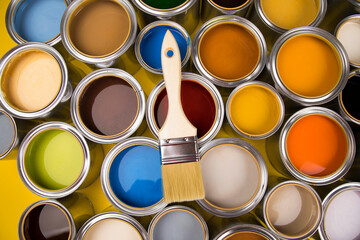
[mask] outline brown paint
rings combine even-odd
[[[238,232],[236,233],[235,233],[226,238],[225,240],[267,240],[269,239],[257,233],[251,232]]]
[[[70,39],[73,45],[81,52],[86,55],[94,56],[96,57],[109,55],[118,50],[127,40],[131,26],[129,14],[123,6],[115,1],[107,0],[101,0],[99,1],[94,1],[89,3],[81,4],[79,8],[72,13],[68,26]]]

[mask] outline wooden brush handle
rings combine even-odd
[[[181,61],[180,52],[177,43],[175,39],[169,30],[168,30],[165,35],[162,46],[161,55],[162,68],[168,99],[168,111],[166,119],[162,127],[159,131],[159,139],[165,139],[178,138],[192,136],[197,136],[197,130],[189,121],[184,113],[181,103]]]

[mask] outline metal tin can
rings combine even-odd
[[[296,178],[300,180],[311,184],[320,186],[323,185],[327,185],[334,182],[338,180],[346,174],[351,167],[353,163],[355,155],[356,148],[355,139],[352,131],[348,123],[338,114],[332,110],[321,107],[309,107],[301,110],[292,115],[284,125],[282,130],[280,134],[279,143],[279,149],[281,158],[283,163],[288,171]],[[313,114],[321,115],[327,117],[335,122],[341,127],[345,134],[347,143],[347,151],[346,156],[341,166],[334,172],[330,174],[323,176],[311,176],[306,174],[295,168],[291,161],[287,151],[287,140],[288,134],[293,125],[298,122],[302,118]]]
[[[154,230],[161,219],[162,218],[167,214],[173,212],[183,212],[189,214],[191,214],[198,222],[202,229],[201,230],[197,229],[198,230],[202,232],[203,237],[202,239],[196,238],[194,239],[203,240],[207,240],[209,239],[209,235],[208,230],[206,223],[202,217],[197,212],[192,209],[188,207],[182,206],[177,205],[179,206],[174,205],[176,206],[171,206],[164,209],[160,212],[155,215],[150,224],[148,230],[148,239],[151,240],[159,240],[154,237]],[[169,230],[172,234],[174,232],[169,229]],[[187,229],[182,229],[185,231],[183,231],[185,234],[186,230]],[[177,228],[179,227],[178,225]],[[164,239],[159,239],[162,240]]]
[[[93,72],[84,77],[79,83],[75,89],[73,95],[71,99],[71,116],[75,126],[86,138],[94,142],[104,144],[116,143],[132,135],[137,131],[141,124],[143,120],[145,113],[145,95],[141,87],[141,86],[133,76],[123,70],[111,68],[105,69],[100,69]],[[129,84],[133,89],[136,94],[138,103],[138,108],[136,116],[131,125],[122,132],[117,134],[108,136],[106,135],[101,135],[90,130],[83,121],[80,115],[79,104],[84,92],[89,85],[100,78],[107,76],[113,76],[123,80]]]
[[[0,154],[0,159],[4,158],[16,147],[18,143],[17,132],[17,126],[15,121],[11,115],[0,109],[0,115],[1,125],[4,125],[0,127],[4,132],[5,128],[7,133],[3,132],[2,132],[0,137],[1,141],[0,148],[1,149]],[[5,139],[2,138],[7,138]]]
[[[34,239],[27,236],[25,228],[26,226],[34,229],[37,227],[44,231],[49,230],[51,231],[44,233],[58,233],[64,230],[64,228],[60,229],[52,224],[48,224],[50,223],[65,217],[67,222],[68,222],[68,226],[62,226],[63,227],[68,227],[69,231],[68,240],[74,240],[77,232],[84,223],[86,221],[92,216],[94,215],[94,210],[92,205],[90,201],[83,195],[79,193],[75,193],[71,195],[61,199],[55,200],[48,199],[44,200],[40,200],[33,203],[24,210],[20,218],[18,226],[18,231],[19,239],[21,240]],[[29,224],[31,212],[37,208],[44,206],[50,206],[55,207],[64,214],[64,216],[54,215],[49,214],[50,211],[41,216],[44,218],[40,220],[39,226],[36,226],[35,223]],[[44,224],[47,223],[49,229],[41,229],[41,224]]]
[[[268,27],[274,31],[281,34],[284,33],[290,29],[285,29],[280,27],[275,24],[267,17],[262,8],[261,1],[263,0],[254,0],[255,9],[258,15],[262,21]],[[327,8],[327,0],[318,0],[317,6],[318,5],[319,5],[319,9],[316,18],[307,26],[311,26],[315,27],[319,25],[321,23],[325,16]]]
[[[102,222],[104,223],[108,220],[118,220],[124,222],[128,224],[140,235],[142,240],[147,240],[147,232],[139,222],[133,218],[127,215],[121,213],[111,212],[105,212],[96,215],[88,220],[81,228],[78,232],[76,236],[75,240],[80,240],[84,239],[90,230],[99,223]]]
[[[120,142],[115,146],[111,149],[105,158],[101,170],[101,183],[103,191],[110,202],[114,206],[119,210],[133,216],[145,216],[157,213],[161,210],[167,205],[162,197],[157,203],[150,206],[141,207],[137,207],[131,206],[120,199],[115,193],[111,185],[110,177],[110,173],[111,167],[117,155],[128,148],[136,145],[143,146],[147,146],[155,149],[159,152],[159,143],[155,140],[150,138],[144,137],[133,137]]]
[[[14,25],[15,25],[15,17],[21,5],[25,4],[26,0],[11,0],[11,1],[8,6],[5,19],[6,25],[7,30],[11,38],[18,44],[21,44],[29,42],[28,41],[22,38],[17,32]],[[59,30],[59,34],[55,37],[43,43],[45,43],[51,46],[55,45],[61,41],[60,32]],[[70,4],[71,0],[63,0],[66,5]]]
[[[214,122],[210,130],[203,136],[198,139],[198,143],[201,145],[209,141],[214,138],[220,129],[223,121],[224,115],[224,107],[222,99],[220,94],[216,87],[212,83],[208,82],[205,78],[199,75],[192,73],[182,73],[182,79],[192,81],[199,84],[207,90],[212,96],[215,103],[216,109],[216,114]],[[158,125],[155,118],[155,114],[154,110],[156,101],[158,96],[165,88],[165,82],[161,81],[155,86],[149,96],[147,101],[146,112],[146,118],[149,128],[156,138],[158,137],[159,126]]]
[[[213,239],[216,240],[225,240],[229,239],[234,236],[234,237],[238,234],[244,233],[247,234],[253,234],[258,237],[264,239],[272,240],[276,240],[280,239],[268,230],[262,227],[257,225],[247,224],[241,224],[239,225],[235,225],[231,227],[226,229],[219,234]],[[242,235],[238,236],[241,237],[241,236]]]
[[[43,43],[38,43],[32,42],[18,45],[10,50],[1,58],[0,63],[0,81],[2,82],[3,75],[5,71],[8,64],[13,59],[18,56],[18,55],[32,50],[37,51],[42,51],[51,55],[58,63],[61,70],[61,75],[62,75],[60,88],[54,100],[47,106],[39,111],[31,112],[22,111],[13,106],[6,99],[2,90],[2,88],[0,92],[0,104],[2,108],[10,114],[17,118],[26,119],[43,118],[51,116],[55,112],[56,112],[55,108],[70,99],[72,92],[72,87],[68,79],[68,74],[66,64],[62,57],[55,49],[48,45]]]
[[[214,18],[204,23],[198,30],[193,38],[192,55],[193,62],[196,68],[200,74],[209,80],[213,83],[219,86],[226,87],[237,87],[240,83],[253,80],[261,73],[265,65],[267,56],[267,49],[265,39],[259,29],[252,23],[246,19],[238,16],[232,15],[223,15]],[[255,67],[249,74],[244,77],[240,79],[228,80],[220,78],[207,71],[202,62],[200,56],[199,46],[201,42],[202,38],[208,30],[212,28],[221,24],[227,24],[232,23],[237,24],[242,27],[246,29],[256,39],[259,49],[259,59]]]
[[[199,15],[200,1],[194,0],[186,0],[181,4],[177,6],[172,8],[164,9],[153,7],[147,4],[142,0],[132,0],[132,3],[136,6],[139,20],[139,25],[140,29],[144,28],[148,24],[154,21],[159,20],[170,20],[176,22],[184,27],[190,35],[193,32],[197,25],[199,19]]]
[[[129,1],[123,0],[112,0],[122,6],[129,16],[130,26],[130,31],[125,42],[115,52],[108,54],[104,56],[91,56],[78,50],[74,45],[70,39],[70,35],[69,26],[71,19],[77,12],[77,10],[84,7],[88,4],[94,2],[90,0],[77,0],[71,2],[67,8],[63,16],[61,23],[61,34],[62,42],[66,50],[75,58],[86,63],[93,64],[99,67],[109,67],[119,62],[123,57],[127,62],[130,59],[135,59],[134,54],[131,47],[135,41],[137,28],[137,20],[135,11]]]
[[[311,27],[299,27],[288,31],[282,35],[275,43],[271,52],[269,59],[268,66],[277,90],[282,94],[294,101],[304,106],[317,105],[323,104],[330,101],[338,96],[342,90],[345,86],[348,78],[350,68],[347,53],[342,45],[333,35],[326,31],[319,28]],[[304,96],[297,94],[286,87],[282,80],[278,71],[278,67],[277,60],[280,49],[286,41],[290,39],[300,35],[312,35],[327,42],[329,46],[333,47],[336,52],[339,56],[341,63],[341,75],[335,87],[329,92],[324,95],[319,96],[311,97]]]
[[[250,8],[253,2],[253,0],[248,0],[244,3],[238,6],[232,7],[230,7],[222,6],[216,3],[216,1],[212,0],[203,0],[202,3],[202,9],[201,16],[202,14],[202,19],[204,22],[210,19],[220,15],[236,15],[247,18],[246,17],[250,10]]]
[[[135,51],[136,57],[141,66],[147,70],[148,71],[157,74],[162,74],[162,70],[154,68],[147,64],[145,60],[142,58],[141,53],[140,46],[143,39],[153,28],[160,26],[168,26],[174,28],[180,32],[181,32],[184,38],[187,42],[187,52],[183,60],[182,59],[181,67],[183,68],[187,63],[190,57],[191,53],[191,41],[190,36],[184,28],[179,24],[175,22],[166,20],[160,20],[151,23],[144,27],[140,32],[137,37],[135,44]]]
[[[298,181],[287,181],[280,183],[270,190],[266,195],[264,199],[263,206],[263,214],[267,227],[281,239],[305,239],[311,237],[317,230],[322,220],[323,214],[323,210],[320,197],[314,189],[308,185],[302,182]],[[305,213],[304,219],[301,219],[300,213],[298,215],[299,219],[296,218],[291,222],[286,225],[276,228],[269,218],[271,214],[269,207],[272,200],[271,199],[276,192],[287,186],[293,187],[297,188],[298,196],[301,200],[301,208],[299,212]],[[291,228],[292,223],[296,227],[290,230],[297,233],[290,235],[289,232],[284,233],[286,227]],[[285,193],[280,193],[277,199],[276,197],[274,201],[281,201],[281,195],[284,198],[290,197]],[[289,211],[291,214],[291,209],[290,208],[283,211]],[[304,228],[299,230],[300,226]],[[307,195],[305,198],[305,190]],[[300,191],[303,191],[301,195]]]
[[[201,200],[197,200],[197,203],[204,209],[214,215],[227,218],[240,216],[245,214],[249,212],[255,208],[261,200],[265,193],[267,185],[268,177],[267,167],[263,158],[257,149],[250,144],[243,140],[236,138],[225,137],[227,138],[219,138],[211,141],[207,143],[202,147],[201,147],[199,152],[200,156],[200,164],[203,159],[204,155],[211,150],[222,145],[236,146],[244,150],[252,156],[252,160],[256,163],[256,167],[259,174],[258,183],[255,191],[250,198],[246,200],[246,203],[238,207],[232,208],[226,208],[218,206],[211,202],[207,199],[205,193],[205,198]],[[221,158],[226,157],[222,153],[218,153],[222,156]],[[202,164],[202,169],[206,169],[205,168]],[[219,158],[219,161],[224,160]],[[206,193],[206,186],[205,191]]]
[[[88,145],[86,141],[82,136],[75,128],[68,124],[60,122],[48,122],[39,125],[31,130],[25,137],[22,142],[19,148],[17,162],[19,174],[23,182],[29,190],[38,195],[45,198],[61,198],[69,195],[82,186],[87,185],[88,181],[92,182],[96,179],[86,179],[89,174],[90,166],[95,164],[90,162],[96,159],[90,159],[90,151]],[[38,184],[30,177],[27,165],[26,165],[25,161],[29,145],[34,141],[35,137],[39,136],[39,134],[50,130],[60,130],[69,133],[76,138],[80,145],[82,149],[83,155],[83,165],[80,174],[74,182],[64,188],[56,189],[46,189],[45,187]],[[92,168],[91,171],[99,171],[96,169]]]
[[[226,108],[226,113],[227,119],[233,129],[240,135],[247,138],[254,139],[262,139],[267,138],[274,134],[280,127],[282,124],[285,114],[285,106],[283,101],[279,93],[270,85],[266,83],[258,81],[252,81],[250,82],[242,83],[232,91],[227,101]],[[236,126],[231,118],[230,113],[230,103],[232,99],[237,92],[243,88],[252,85],[257,86],[255,85],[261,86],[265,88],[273,94],[276,98],[278,102],[278,105],[280,109],[280,113],[279,118],[277,123],[270,131],[263,134],[257,135],[253,135],[242,131],[236,127]]]

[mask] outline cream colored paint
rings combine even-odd
[[[358,17],[358,18],[347,21],[345,23],[341,25],[336,34],[338,40],[342,43],[348,54],[350,62],[355,64],[358,65],[360,64],[360,44],[359,46],[360,38],[360,17]]]

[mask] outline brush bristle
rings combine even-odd
[[[186,162],[188,163],[183,163],[162,165],[162,176],[164,195],[164,199],[166,203],[190,201],[201,199],[205,197],[203,182],[201,174],[200,162]]]

